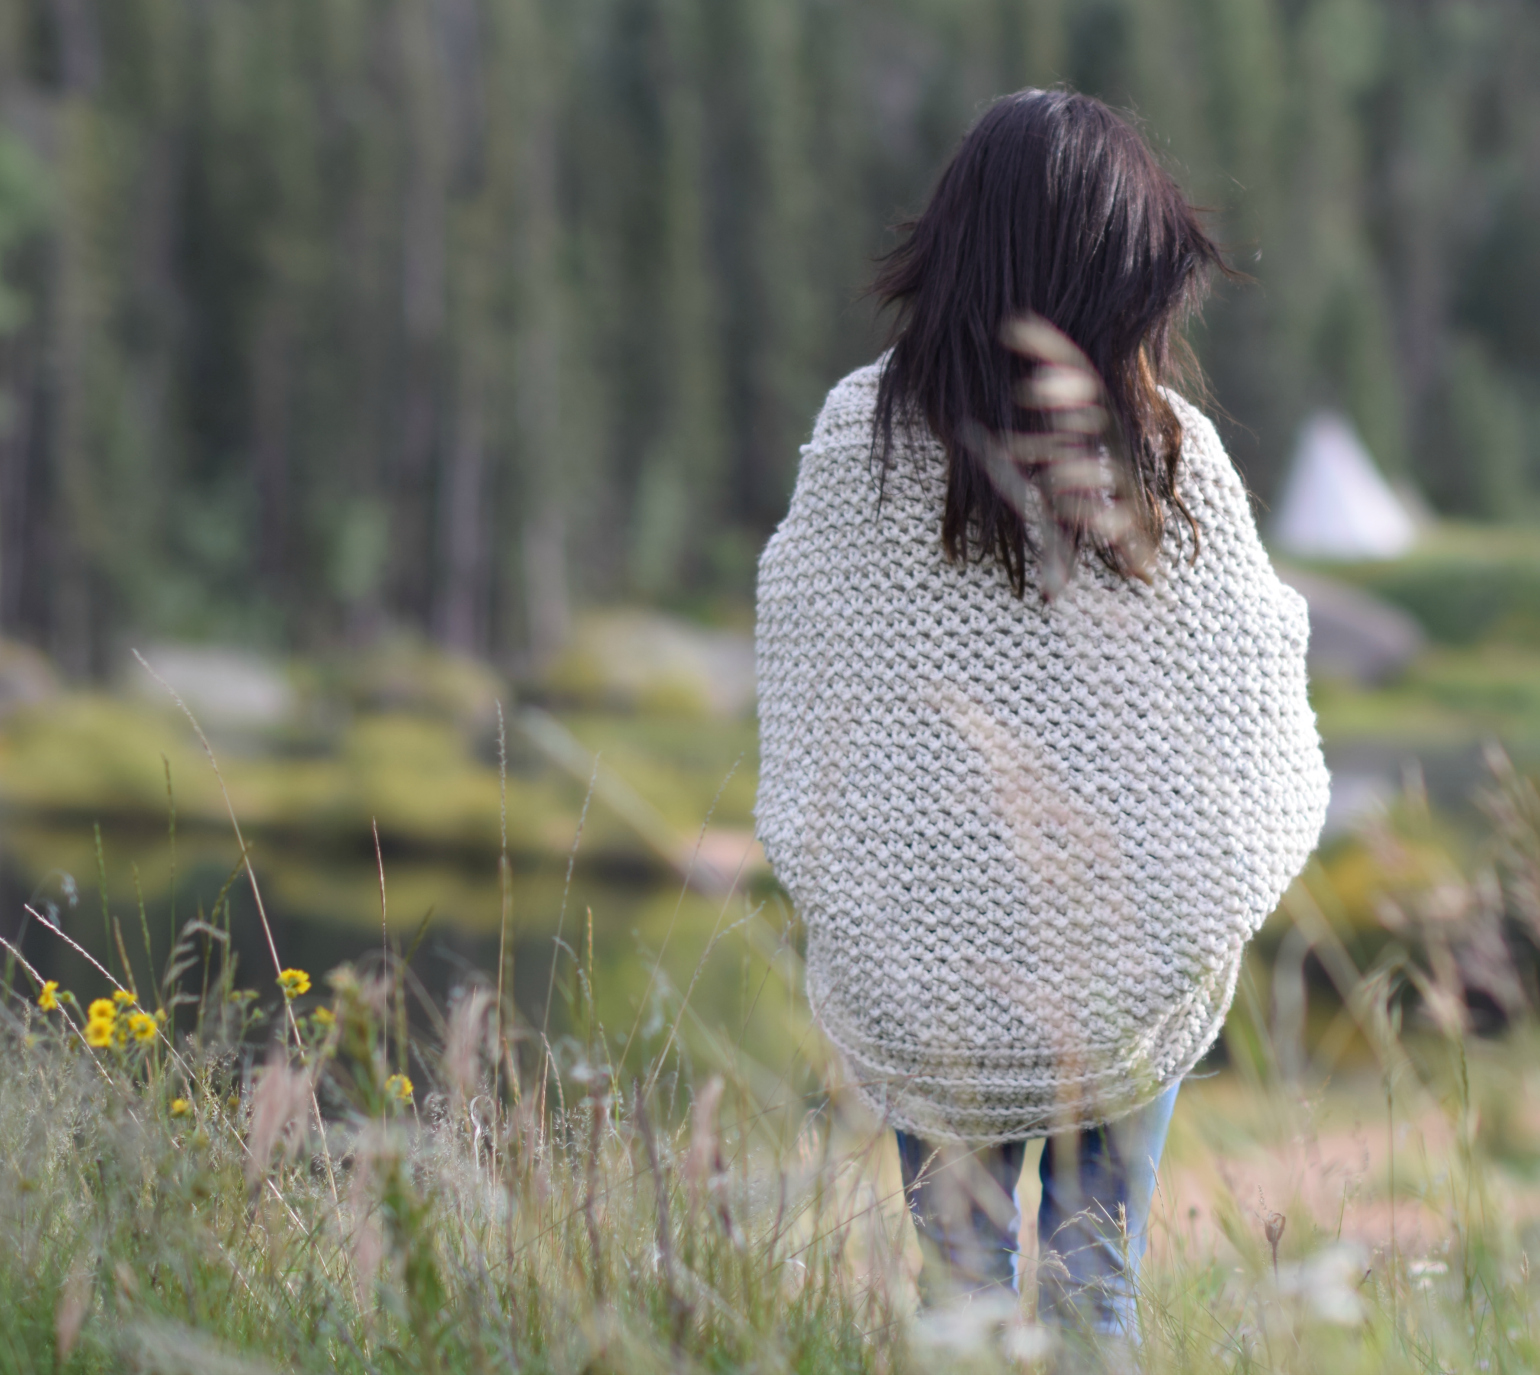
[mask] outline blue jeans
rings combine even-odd
[[[1038,1320],[1134,1336],[1134,1293],[1146,1242],[1157,1172],[1179,1086],[1174,1084],[1152,1103],[1112,1123],[1046,1138],[1039,1169],[1042,1193],[1038,1216]],[[896,1135],[906,1195],[927,1256],[921,1291],[929,1298],[1003,1285],[1019,1288],[1019,1207],[1014,1196],[1024,1160],[1024,1141],[982,1148],[934,1147],[902,1130]]]

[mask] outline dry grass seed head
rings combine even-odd
[[[373,1307],[371,1299],[385,1253],[385,1240],[378,1213],[375,1186],[381,1154],[385,1147],[377,1133],[370,1132],[361,1138],[355,1149],[349,1199],[351,1226],[349,1237],[354,1282],[357,1287],[359,1307],[366,1313]]]
[[[725,1085],[720,1075],[713,1075],[697,1094],[693,1108],[691,1137],[686,1159],[685,1172],[693,1187],[698,1189],[719,1169],[721,1157],[717,1120]]]
[[[78,1270],[70,1275],[61,1290],[55,1317],[55,1331],[58,1359],[61,1364],[68,1358],[75,1345],[92,1302],[92,1286],[90,1273]]]
[[[495,1052],[495,1048],[488,1048],[488,1012],[492,1003],[492,995],[487,989],[477,988],[463,996],[451,1011],[442,1064],[445,1079],[466,1103],[477,1096],[482,1087],[483,1054]]]
[[[248,1184],[254,1186],[266,1173],[276,1148],[280,1147],[285,1158],[298,1146],[310,1097],[310,1076],[291,1067],[276,1049],[258,1078],[252,1095],[250,1125],[248,1140],[249,1154],[246,1168]]]

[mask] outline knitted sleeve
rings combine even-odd
[[[1267,737],[1255,746],[1259,774],[1266,778],[1276,811],[1258,817],[1258,833],[1272,832],[1276,843],[1246,856],[1255,873],[1254,896],[1244,934],[1251,936],[1277,904],[1314,849],[1324,822],[1330,783],[1308,694],[1306,655],[1310,630],[1306,600],[1278,577],[1258,533],[1249,496],[1210,419],[1185,399],[1170,395],[1184,430],[1182,470],[1177,485],[1199,526],[1200,553],[1187,575],[1198,577],[1217,637],[1237,626],[1231,601],[1239,591],[1263,605],[1246,619],[1245,644],[1238,638],[1227,657],[1243,664],[1252,655],[1259,624],[1276,636],[1276,647],[1266,660],[1266,670],[1250,680],[1255,725]]]
[[[816,420],[810,441],[801,447],[798,475],[788,512],[761,556],[756,592],[756,667],[759,682],[795,684],[794,690],[759,694],[760,756],[776,761],[773,768],[762,770],[756,808],[756,829],[770,866],[788,892],[797,893],[801,885],[805,805],[815,785],[819,737],[827,729],[821,719],[810,719],[809,709],[821,696],[828,678],[826,609],[837,597],[835,564],[806,560],[799,551],[809,546],[838,550],[850,544],[849,514],[830,502],[830,490],[850,495],[862,451],[870,448],[870,398],[877,371],[875,365],[849,375],[831,390]]]

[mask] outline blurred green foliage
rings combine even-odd
[[[1412,6],[1372,0],[581,0],[15,0],[0,11],[0,266],[10,295],[0,298],[0,384],[11,400],[0,444],[0,631],[45,646],[74,675],[107,671],[130,633],[265,640],[312,648],[402,624],[514,668],[549,658],[577,602],[636,595],[700,609],[747,595],[757,546],[782,512],[801,441],[826,386],[881,347],[862,285],[983,101],[1026,84],[1065,81],[1137,110],[1151,137],[1258,286],[1225,288],[1196,339],[1227,413],[1226,438],[1256,492],[1269,496],[1303,414],[1322,403],[1346,409],[1385,468],[1417,479],[1445,510],[1510,517],[1530,508],[1540,467],[1540,178],[1540,12],[1518,0]]]
[[[1404,609],[1418,621],[1431,639],[1440,644],[1469,646],[1485,640],[1540,649],[1540,543],[1533,530],[1450,525],[1427,534],[1411,553],[1398,559],[1331,568],[1331,574],[1351,582]]]
[[[0,130],[0,257],[9,252],[46,221],[46,173],[30,148],[14,134]],[[0,336],[12,333],[26,321],[29,303],[26,295],[0,275]]]
[[[1540,542],[1529,527],[1446,522],[1426,532],[1411,553],[1393,560],[1319,566],[1319,571],[1365,590],[1409,613],[1427,634],[1431,645],[1394,680],[1369,689],[1342,681],[1315,680],[1311,696],[1327,746],[1372,742],[1398,742],[1412,753],[1500,740],[1529,766],[1540,748]]]
[[[314,848],[368,852],[375,826],[386,844],[411,850],[461,855],[493,869],[505,815],[510,849],[515,855],[566,858],[582,825],[584,858],[654,868],[668,865],[601,802],[585,809],[585,782],[555,769],[511,726],[509,777],[500,783],[495,741],[443,719],[397,711],[374,711],[346,718],[303,755],[226,753],[221,759],[221,777],[243,829]],[[0,804],[28,816],[160,826],[168,812],[167,772],[172,776],[179,824],[228,830],[224,791],[183,722],[173,711],[80,692],[19,712],[8,720],[0,740]],[[569,718],[571,735],[603,771],[640,795],[684,848],[705,823],[747,833],[757,776],[752,721],[656,720],[591,715]]]

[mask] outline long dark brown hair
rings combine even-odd
[[[911,429],[922,419],[947,451],[948,477],[941,539],[949,559],[997,556],[1018,596],[1023,593],[1033,542],[1022,516],[999,494],[969,439],[982,432],[1004,433],[1021,426],[1017,391],[1027,365],[1001,341],[1008,323],[1032,313],[1045,318],[1081,347],[1100,374],[1124,444],[1134,513],[1155,545],[1173,513],[1198,532],[1176,488],[1182,428],[1160,387],[1202,391],[1202,373],[1179,331],[1204,300],[1213,271],[1229,272],[1194,209],[1131,125],[1095,98],[1067,91],[1029,89],[996,101],[965,136],[920,218],[907,225],[905,241],[884,259],[872,290],[882,306],[896,309],[889,357],[882,373],[873,430],[873,456],[886,468],[893,460],[895,425]],[[1088,544],[1108,566],[1125,573],[1115,552],[1091,528],[1066,531],[1076,549]]]

